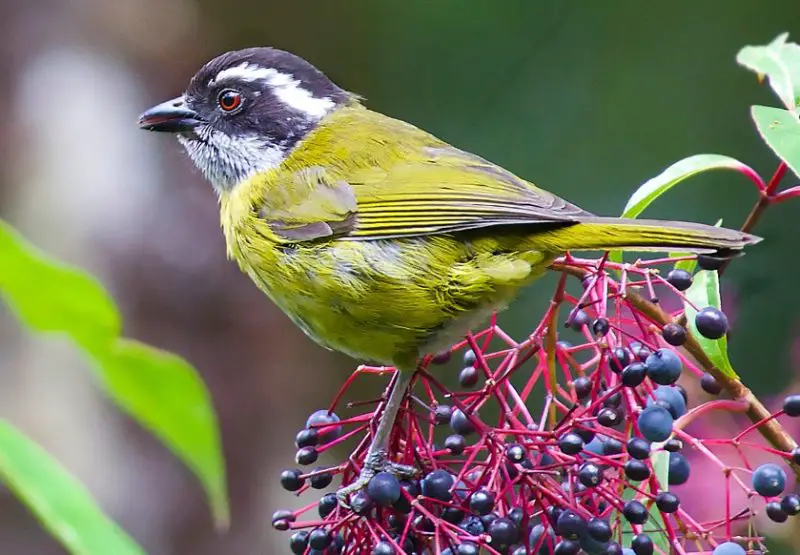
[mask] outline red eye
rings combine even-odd
[[[218,97],[218,104],[223,111],[228,112],[233,112],[240,108],[243,101],[241,93],[237,91],[228,89],[221,92]]]

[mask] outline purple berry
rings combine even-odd
[[[726,315],[721,311],[714,307],[705,307],[698,312],[695,317],[695,325],[699,333],[706,338],[715,340],[723,337],[728,332],[728,320]]]

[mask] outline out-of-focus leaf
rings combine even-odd
[[[796,175],[800,178],[800,122],[798,115],[783,109],[756,105],[751,107],[751,115],[760,134],[768,145],[787,165]]]
[[[687,302],[685,306],[685,311],[688,327],[692,335],[701,346],[708,357],[719,370],[731,378],[738,379],[737,375],[732,367],[727,354],[727,340],[725,336],[716,340],[706,338],[697,331],[695,321],[697,311]],[[695,274],[692,285],[685,293],[686,297],[700,309],[709,306],[721,309],[721,302],[719,288],[719,280],[717,272],[704,270]]]
[[[96,364],[97,374],[106,390],[119,406],[155,435],[196,474],[207,493],[216,522],[221,527],[227,526],[229,513],[224,469],[217,422],[207,390],[194,369],[181,358],[120,337],[120,317],[111,297],[92,276],[49,259],[26,242],[6,224],[0,220],[0,295],[22,322],[34,331],[62,333],[74,341]]]
[[[74,555],[94,555],[103,554],[126,555],[145,555],[144,550],[139,546],[121,529],[105,515],[85,488],[47,453],[6,421],[0,420],[0,478],[35,515],[42,525]]]
[[[224,468],[216,418],[208,391],[193,367],[183,359],[171,353],[129,339],[119,339],[106,355],[98,357],[101,378],[108,393],[123,410],[132,415],[174,452],[199,478],[208,496],[215,519],[220,527],[227,527],[229,513]]]
[[[795,112],[800,102],[800,46],[795,43],[787,43],[788,33],[784,33],[765,46],[745,46],[738,54],[736,59],[739,64],[750,69],[755,72],[762,78],[766,76],[770,86],[787,109]]]
[[[27,243],[9,226],[0,219],[0,294],[21,321],[34,330],[42,332],[64,332],[79,344],[89,347],[106,345],[119,335],[121,326],[119,315],[112,299],[95,278],[85,273],[50,259]]]
[[[636,218],[651,204],[662,195],[684,180],[697,174],[709,171],[722,169],[736,171],[760,182],[756,173],[752,168],[733,158],[727,156],[714,154],[700,154],[683,159],[671,165],[661,173],[641,185],[630,197],[621,216],[627,218]],[[617,262],[622,260],[622,251],[613,251],[610,255],[610,259]]]

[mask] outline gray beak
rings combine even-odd
[[[193,129],[203,121],[200,117],[194,110],[187,107],[184,98],[181,96],[157,105],[142,113],[138,121],[139,127],[143,130],[175,133],[185,131],[189,131]]]

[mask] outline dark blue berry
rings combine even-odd
[[[669,492],[659,492],[655,499],[657,507],[661,512],[669,514],[675,512],[679,508],[680,502],[679,498],[675,495]]]
[[[473,366],[466,366],[460,371],[458,379],[460,385],[465,388],[469,388],[475,386],[478,382],[479,378],[479,374],[477,369]]]
[[[463,435],[456,434],[452,434],[446,438],[444,444],[445,448],[449,450],[451,454],[456,455],[461,455],[464,451],[466,447],[466,441]]]
[[[554,555],[577,555],[580,549],[580,545],[578,542],[566,539],[559,542],[556,546],[554,551]]]
[[[580,436],[571,432],[564,435],[559,439],[558,443],[560,450],[566,454],[573,455],[578,454],[583,448],[584,443]]]
[[[589,378],[585,377],[577,377],[573,382],[573,386],[575,390],[576,396],[579,400],[583,400],[589,397],[592,391],[593,386],[592,382]]]
[[[623,506],[623,515],[631,524],[640,525],[645,523],[648,518],[648,514],[647,510],[643,504],[635,500],[627,501]]]
[[[397,478],[392,474],[388,472],[379,472],[369,480],[367,487],[367,493],[377,505],[388,507],[397,502],[401,495],[401,487]]]
[[[633,355],[641,362],[645,362],[647,358],[652,352],[650,348],[643,344],[639,342],[631,342],[629,347]]]
[[[630,480],[637,481],[642,481],[648,479],[651,473],[647,463],[641,460],[631,459],[625,463],[624,470],[626,475]]]
[[[520,463],[526,459],[526,452],[523,446],[517,443],[513,443],[506,446],[505,452],[506,456],[511,462],[516,463]]]
[[[608,334],[610,328],[608,320],[605,318],[597,318],[592,324],[592,330],[595,336],[602,337]]]
[[[472,349],[468,349],[464,351],[463,360],[464,366],[476,365],[475,364],[477,360],[477,357],[475,353]]]
[[[621,373],[626,366],[631,363],[632,358],[632,354],[628,349],[621,347],[616,348],[610,353],[608,362],[611,370],[616,373]]]
[[[485,529],[480,517],[476,516],[467,516],[463,521],[460,526],[460,528],[464,529],[467,533],[473,536],[478,536],[484,533]]]
[[[532,550],[538,548],[537,555],[552,555],[556,544],[556,537],[553,529],[549,527],[547,529],[543,524],[538,524],[531,528],[529,536],[529,544]]]
[[[453,475],[447,471],[442,469],[438,469],[430,472],[421,480],[421,491],[424,496],[446,502],[451,500],[453,495],[450,490],[453,486],[455,482]]]
[[[441,425],[449,423],[452,416],[453,409],[451,405],[442,404],[437,406],[434,410],[434,421],[436,425]]]
[[[638,534],[631,540],[631,547],[636,555],[653,555],[654,551],[654,544],[650,537],[645,534]]]
[[[578,471],[577,477],[580,483],[587,487],[595,487],[602,481],[603,477],[602,472],[598,466],[592,463],[584,463]]]
[[[669,455],[668,483],[671,485],[682,485],[688,481],[690,474],[690,466],[688,461],[685,456],[678,452],[674,452]]]
[[[556,522],[555,528],[556,534],[566,539],[577,540],[584,536],[587,532],[588,525],[585,520],[576,513],[570,510],[565,510],[560,513]]]
[[[319,467],[314,470],[314,475],[309,478],[309,482],[312,488],[317,489],[323,489],[329,486],[333,480],[333,474],[330,472],[322,472],[323,468]]]
[[[787,478],[784,470],[776,464],[770,463],[765,463],[756,468],[751,477],[751,482],[754,490],[760,495],[767,497],[772,497],[780,495],[783,491],[785,487]]]
[[[308,541],[311,548],[319,550],[324,550],[332,543],[332,537],[329,531],[324,528],[318,528],[309,533]]]
[[[576,309],[578,310],[573,310],[569,316],[567,323],[567,327],[569,327],[578,330],[590,324],[591,320],[587,313],[581,309]]]
[[[765,512],[769,519],[777,523],[782,523],[788,521],[788,516],[782,509],[781,504],[777,501],[772,501],[767,503],[765,507]]]
[[[293,492],[301,489],[305,481],[301,476],[302,472],[299,470],[293,469],[291,470],[284,470],[280,476],[280,482],[283,488]]]
[[[279,510],[274,512],[272,516],[272,524],[274,528],[279,530],[284,531],[288,529],[290,523],[295,521],[296,517],[291,511],[285,510]]]
[[[675,420],[685,414],[687,409],[685,399],[680,388],[676,386],[658,386],[653,392],[653,397],[647,399],[647,406],[658,405],[662,406],[668,410]]]
[[[295,444],[297,448],[310,447],[317,445],[319,438],[317,430],[313,429],[303,429],[298,432],[295,439]]]
[[[372,555],[395,555],[396,551],[394,547],[390,542],[386,541],[381,541],[376,543],[372,550]]]
[[[800,416],[800,395],[794,394],[795,395],[790,395],[785,398],[783,406],[783,410],[787,416],[794,417]]]
[[[695,317],[695,325],[699,333],[706,338],[715,340],[724,337],[728,330],[728,320],[726,315],[721,311],[714,307],[705,307],[698,312]]]
[[[697,255],[697,263],[699,268],[705,270],[713,271],[718,270],[722,267],[728,258],[723,256],[711,255]]]
[[[600,518],[593,518],[588,521],[587,531],[589,535],[595,540],[599,542],[606,542],[610,540],[612,536],[612,531],[608,521]]]
[[[684,327],[674,323],[667,323],[662,330],[662,337],[667,344],[674,346],[681,346],[686,343],[688,336],[687,330]]]
[[[714,376],[706,372],[702,376],[700,381],[701,387],[703,390],[711,395],[717,395],[721,393],[723,388],[719,383]]]
[[[447,350],[439,353],[435,355],[431,358],[431,363],[437,365],[441,365],[445,364],[451,360],[452,354],[451,350]]]
[[[296,555],[303,555],[305,551],[308,544],[309,536],[309,531],[302,530],[293,534],[290,539],[289,544],[291,552]]]
[[[343,430],[341,425],[333,426],[340,422],[340,418],[334,413],[329,413],[326,409],[321,409],[311,414],[307,420],[305,428],[317,430],[319,443],[322,444],[327,444],[341,437]]]
[[[456,555],[479,555],[480,549],[475,543],[471,542],[463,542],[457,546],[456,551]]]
[[[668,349],[659,349],[647,357],[645,364],[646,364],[648,376],[656,383],[662,385],[669,385],[675,383],[680,376],[683,367],[680,358],[672,351]]]
[[[637,361],[630,364],[623,369],[621,376],[623,385],[630,387],[635,387],[641,384],[644,380],[647,374],[647,368],[645,364]]]
[[[794,516],[800,513],[800,495],[794,493],[790,493],[783,498],[780,503],[782,509],[787,515]]]
[[[674,421],[672,416],[668,410],[659,406],[651,406],[644,409],[639,415],[637,419],[637,427],[644,438],[652,442],[658,442],[665,441],[671,435]]]
[[[296,454],[296,463],[300,465],[305,466],[312,464],[318,459],[318,453],[315,447],[303,447],[298,450]]]
[[[650,443],[644,439],[633,437],[628,440],[626,446],[629,455],[635,459],[642,460],[648,459],[650,455]]]
[[[672,452],[676,452],[681,451],[683,447],[683,443],[679,440],[675,438],[672,438],[665,442],[663,446],[665,451]]]
[[[456,525],[463,521],[466,516],[466,512],[458,507],[449,506],[442,509],[442,519],[452,524]]]
[[[480,516],[484,516],[488,514],[493,510],[495,501],[494,496],[492,493],[484,489],[479,489],[469,497],[469,507],[471,511]]]
[[[605,547],[603,555],[624,555],[624,551],[622,547],[619,543],[613,542],[609,542]]]
[[[350,500],[350,507],[355,514],[362,516],[368,515],[373,509],[375,504],[371,497],[366,493],[368,492],[362,490],[353,495]]]
[[[321,498],[318,505],[318,511],[320,518],[325,519],[328,515],[332,513],[338,505],[338,501],[334,493],[328,493]]]
[[[450,422],[450,426],[454,432],[463,436],[469,435],[475,432],[475,428],[473,424],[467,416],[461,410],[457,408],[453,410]]]
[[[519,529],[513,521],[507,518],[496,518],[489,526],[487,531],[491,538],[493,546],[507,546],[515,543],[519,537]]]
[[[683,291],[687,290],[691,285],[693,280],[691,274],[685,270],[676,268],[669,271],[665,280],[678,290]]]

